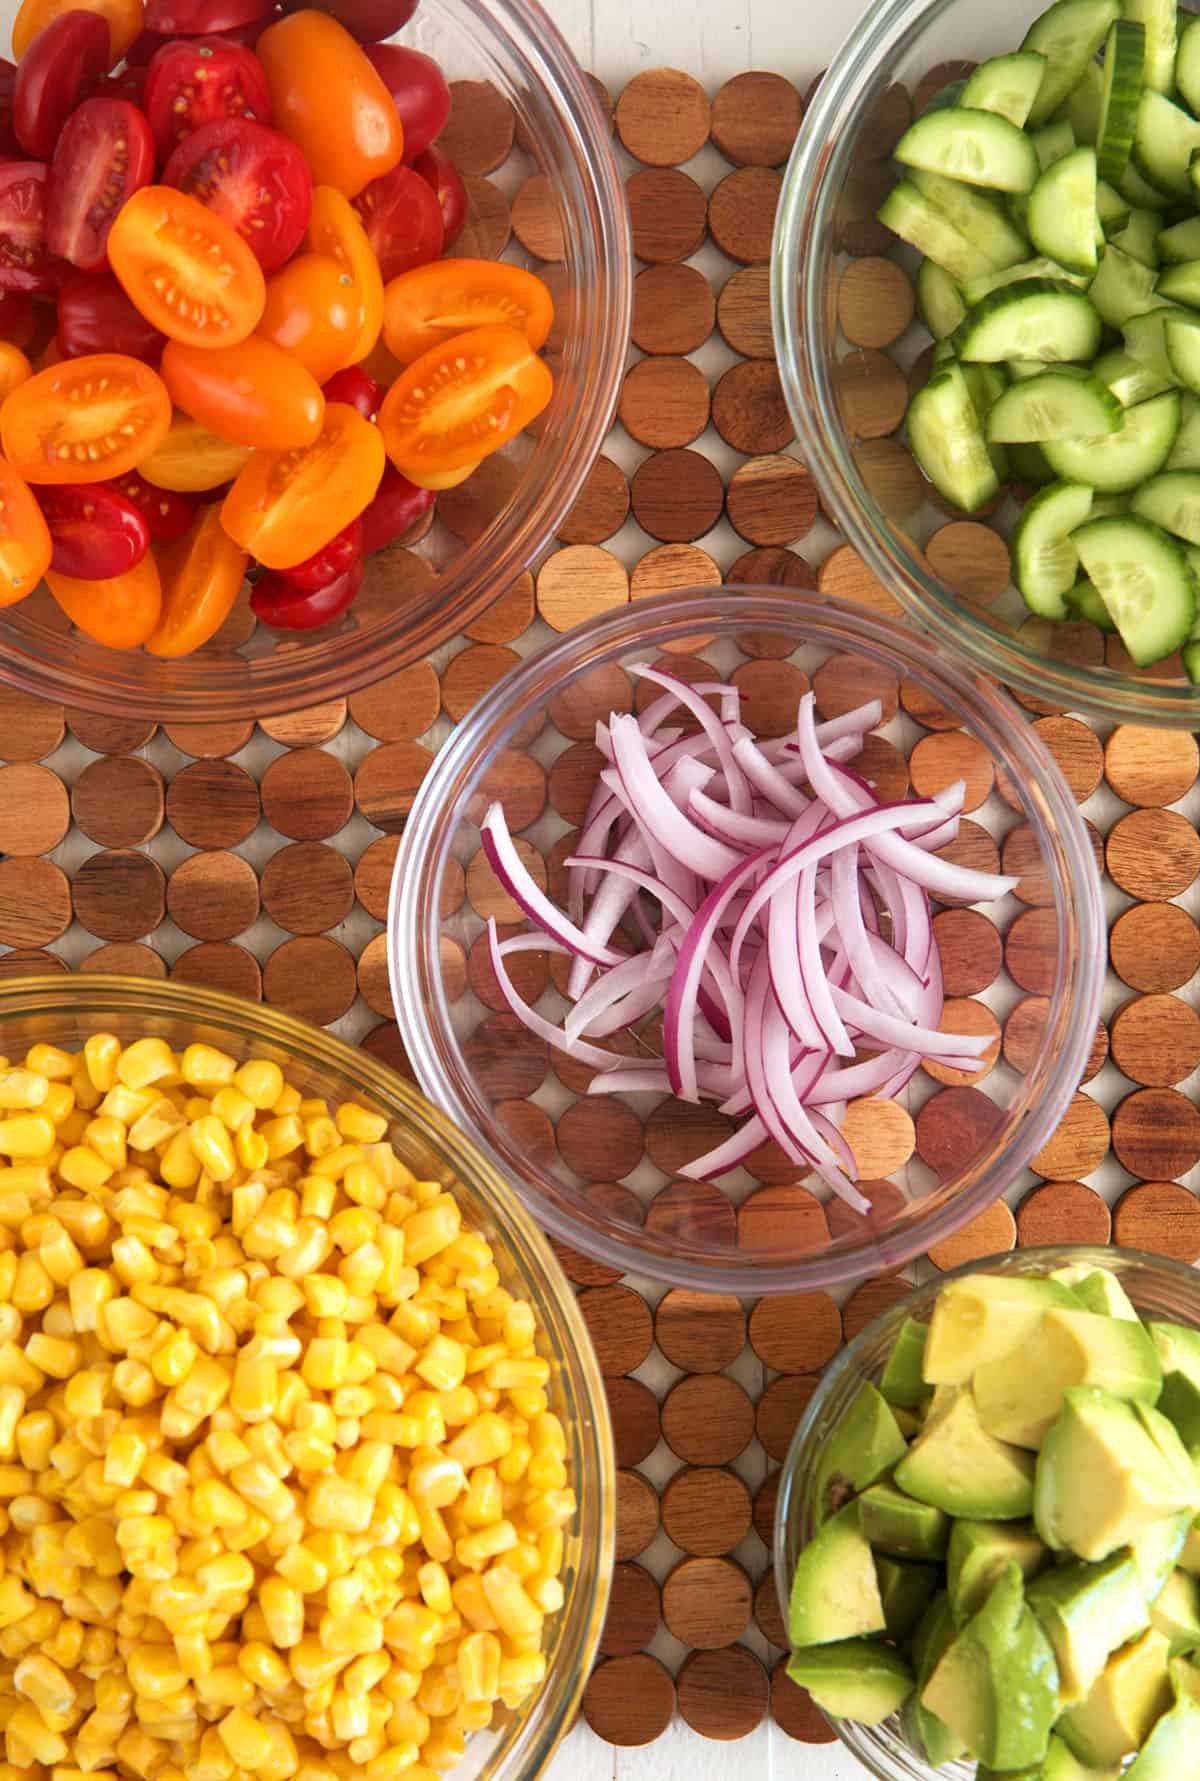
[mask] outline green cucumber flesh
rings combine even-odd
[[[1165,467],[1167,470],[1200,469],[1200,400],[1185,390],[1181,395],[1181,423]]]
[[[1015,444],[1006,448],[1011,475],[1015,480],[1038,488],[1055,481],[1054,476],[1040,448],[1033,444]]]
[[[1043,489],[1026,503],[1012,537],[1013,578],[1031,611],[1044,618],[1063,619],[1069,615],[1064,596],[1077,579],[1079,557],[1070,535],[1089,518],[1093,492],[1087,484],[1059,481]]]
[[[1060,118],[1046,125],[1032,133],[1032,139],[1042,172],[1077,146],[1074,131],[1068,119]]]
[[[963,295],[954,279],[932,259],[922,259],[915,283],[917,305],[922,318],[935,340],[941,340],[952,334],[968,312]]]
[[[1200,18],[1192,17],[1180,32],[1176,57],[1175,78],[1178,95],[1194,114],[1200,114]]]
[[[1066,366],[1043,370],[1040,375],[1010,386],[993,404],[987,416],[985,434],[990,443],[1041,443],[1047,440],[1098,436],[1118,430],[1124,412],[1118,399],[1098,376]]]
[[[1157,271],[1159,263],[1158,237],[1160,230],[1160,219],[1158,213],[1140,208],[1131,211],[1123,226],[1111,235],[1111,244],[1152,271]]]
[[[1179,429],[1180,397],[1174,389],[1123,411],[1122,425],[1114,432],[1091,439],[1046,441],[1042,445],[1043,454],[1058,477],[1071,481],[1084,481],[1101,492],[1120,492],[1134,488],[1163,469]]]
[[[963,297],[969,309],[974,307],[994,291],[1009,285],[1031,279],[1051,279],[1064,282],[1085,291],[1091,282],[1085,274],[1069,272],[1059,267],[1055,261],[1044,257],[1039,257],[1007,268],[1002,271],[989,273],[966,281],[962,288]]]
[[[917,463],[940,493],[961,510],[971,513],[986,505],[999,492],[1000,482],[990,457],[968,383],[959,364],[953,363],[942,366],[910,402],[907,417],[908,440]]]
[[[1122,0],[1122,14],[1125,19],[1142,25],[1145,32],[1145,85],[1165,93],[1174,91],[1177,45],[1176,0]]]
[[[1028,244],[1025,237],[1009,218],[997,200],[955,179],[923,169],[913,169],[909,176],[912,185],[954,225],[984,256],[989,267],[1001,271],[1025,259],[1028,254]]]
[[[893,150],[894,158],[903,164],[998,191],[1023,193],[1031,190],[1039,174],[1036,151],[1026,133],[997,113],[958,106],[924,114],[909,127]]]
[[[1091,360],[1099,349],[1102,320],[1087,295],[1061,281],[1032,279],[1013,284],[992,293],[971,310],[955,336],[957,352],[964,359],[1001,362],[1011,359],[1040,359],[1048,363]]]
[[[1055,0],[1055,4],[1035,20],[1025,35],[1021,48],[1038,51],[1046,57],[1047,66],[1028,121],[1036,126],[1046,121],[1080,81],[1098,53],[1112,25],[1122,15],[1119,0]]]
[[[1103,93],[1103,76],[1101,67],[1094,59],[1086,65],[1080,77],[1055,115],[1070,124],[1077,143],[1098,146]]]
[[[960,282],[994,270],[988,258],[959,231],[944,213],[931,204],[909,181],[902,181],[894,187],[877,212],[878,219],[897,236],[946,271],[951,277]]]
[[[1133,496],[1129,510],[1190,544],[1200,546],[1200,471],[1165,471],[1142,484]]]
[[[986,60],[968,77],[959,102],[960,107],[994,112],[1018,127],[1025,125],[1041,84],[1046,65],[1045,57],[1035,51],[1018,51]]]
[[[1200,395],[1200,315],[1193,317],[1171,315],[1164,321],[1163,336],[1167,358],[1177,382],[1194,395]]]
[[[1106,633],[1115,633],[1116,627],[1099,591],[1090,580],[1081,579],[1063,596],[1069,616],[1092,623]]]
[[[1091,273],[1097,267],[1096,224],[1097,159],[1095,149],[1086,146],[1074,149],[1042,173],[1029,197],[1027,222],[1030,238],[1039,253],[1072,270]]]
[[[1143,84],[1145,33],[1141,24],[1122,19],[1115,22],[1109,33],[1105,50],[1099,131],[1097,142],[1099,173],[1106,181],[1119,180],[1127,167],[1132,147]]]
[[[1128,218],[1134,206],[1112,185],[1103,179],[1099,179],[1097,187],[1097,214],[1102,227],[1107,231],[1118,229]]]
[[[1147,666],[1170,654],[1187,640],[1196,617],[1196,581],[1181,544],[1163,529],[1133,514],[1090,521],[1079,528],[1072,537],[1085,573],[1099,591],[1130,656],[1138,666]]]
[[[1130,317],[1160,306],[1155,295],[1155,271],[1111,243],[1100,261],[1099,267],[1088,289],[1088,295],[1103,321],[1111,327],[1121,328]]]
[[[1165,378],[1121,348],[1113,348],[1096,360],[1092,368],[1095,373],[1109,388],[1123,407],[1130,407],[1172,388],[1172,379]]]
[[[1186,197],[1191,189],[1189,174],[1192,158],[1200,147],[1200,122],[1152,87],[1143,91],[1138,107],[1132,153],[1137,169],[1151,185],[1173,196]]]
[[[1160,274],[1157,285],[1157,293],[1164,302],[1185,304],[1194,309],[1200,308],[1200,259],[1178,263],[1168,268]]]
[[[1161,190],[1142,175],[1132,156],[1119,181],[1115,182],[1118,192],[1134,207],[1144,207],[1164,211],[1169,209],[1171,201],[1169,194]]]
[[[1124,325],[1122,330],[1127,352],[1169,385],[1174,386],[1179,382],[1166,349],[1165,324],[1173,318],[1187,318],[1190,312],[1180,307],[1159,304],[1154,308],[1129,318]]]
[[[1168,264],[1181,264],[1200,257],[1200,216],[1193,216],[1159,231],[1157,243],[1160,260]]]

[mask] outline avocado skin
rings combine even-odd
[[[888,1404],[874,1384],[866,1381],[860,1389],[825,1448],[817,1468],[815,1484],[817,1526],[844,1507],[847,1500],[890,1472],[907,1452],[907,1443]]]
[[[914,1410],[930,1396],[933,1388],[924,1380],[923,1363],[928,1327],[910,1318],[905,1320],[889,1355],[880,1383],[881,1394],[891,1405]]]
[[[1058,1669],[1051,1644],[1024,1599],[1024,1582],[1019,1565],[1010,1561],[993,1586],[982,1608],[966,1623],[944,1655],[922,1693],[922,1703],[943,1718],[960,1735],[978,1761],[1003,1771],[1041,1764],[1060,1708]]]
[[[961,1740],[931,1711],[921,1704],[922,1691],[955,1635],[955,1627],[948,1596],[943,1592],[935,1596],[918,1625],[912,1641],[912,1653],[916,1676],[916,1685],[903,1710],[902,1725],[906,1739],[915,1750],[924,1751],[931,1765],[938,1767],[963,1755],[966,1748]]]
[[[957,1624],[961,1625],[977,1612],[1006,1563],[1016,1561],[1026,1579],[1035,1576],[1048,1560],[1049,1554],[1029,1523],[976,1521],[963,1519],[953,1522],[947,1556],[947,1584]]]
[[[938,1560],[946,1555],[951,1523],[948,1516],[941,1510],[910,1498],[889,1481],[880,1481],[863,1492],[858,1502],[863,1532],[874,1550],[893,1557]]]

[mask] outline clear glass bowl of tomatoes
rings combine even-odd
[[[0,678],[28,692],[100,710],[180,720],[296,709],[377,681],[455,635],[536,562],[571,506],[605,437],[624,364],[631,294],[629,234],[607,119],[553,24],[531,0],[227,0],[21,0],[13,26],[13,62],[0,64]],[[487,216],[536,173],[549,263],[536,261]],[[478,102],[480,128],[515,141],[488,188],[454,163]],[[445,521],[438,503],[460,489]]]

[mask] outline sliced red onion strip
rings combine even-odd
[[[610,965],[620,963],[624,955],[605,945],[593,945],[579,928],[556,907],[535,882],[522,862],[509,833],[502,806],[497,802],[490,806],[480,826],[484,851],[492,870],[507,892],[536,924],[575,953],[591,960],[593,964]]]
[[[599,1030],[592,1027],[592,1022],[623,1000],[629,992],[648,983],[655,987],[668,982],[674,965],[675,948],[670,942],[660,937],[648,956],[635,954],[607,972],[582,991],[567,1014],[563,1024],[564,1035],[569,1039],[587,1036],[600,1036]],[[635,896],[638,887],[614,878],[613,882]],[[655,1005],[652,999],[646,1007]]]
[[[488,919],[489,956],[496,982],[509,1007],[529,1030],[556,1049],[589,1066],[605,1071],[623,1066],[627,1060],[612,1052],[604,1051],[581,1040],[567,1042],[560,1028],[520,998],[512,984],[504,965],[504,947],[514,945],[513,941],[500,943],[494,918]]]
[[[590,946],[607,945],[623,915],[637,894],[637,887],[610,874],[604,877],[597,888],[581,928]],[[568,976],[567,995],[577,1002],[587,988],[592,967],[587,957],[579,957],[573,962]],[[615,855],[640,866],[649,862],[649,854],[639,833],[631,832],[618,845]]]
[[[809,808],[810,800],[792,786],[780,769],[771,763],[752,740],[746,739],[734,744],[734,755],[747,777],[775,809],[792,818],[798,818]]]
[[[749,788],[736,763],[725,726],[725,719],[716,715],[699,690],[681,679],[645,664],[632,664],[630,670],[635,676],[654,683],[673,693],[679,703],[693,715],[711,744],[725,778],[732,809],[747,815],[752,807]],[[736,697],[738,689],[706,685],[707,692],[719,691],[724,695],[732,689]],[[740,707],[740,699],[733,708],[735,718]],[[728,700],[722,696],[723,715]]]
[[[722,914],[743,884],[750,884],[770,858],[765,851],[741,861],[711,891],[690,923],[680,949],[664,1008],[664,1053],[677,1095],[686,1100],[696,1100],[694,1032],[698,991]],[[732,1042],[735,1056],[740,1052],[743,1000],[739,992],[735,997],[736,968],[728,968],[729,992],[722,990],[730,1020]]]
[[[753,813],[741,813],[719,803],[702,790],[697,789],[692,792],[688,802],[688,812],[707,833],[735,847],[748,851],[779,845],[785,837],[790,825],[781,819],[765,819]]]
[[[685,869],[713,882],[720,879],[739,862],[735,850],[701,832],[680,810],[665,791],[646,752],[645,739],[634,719],[616,718],[611,727],[615,763],[624,787],[629,808],[646,831],[653,831],[662,844]]]

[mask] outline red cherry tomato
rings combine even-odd
[[[444,234],[441,207],[431,185],[409,166],[401,165],[370,183],[354,200],[385,283],[402,272],[441,257]]]
[[[110,39],[107,22],[95,12],[75,10],[60,14],[36,36],[18,65],[13,88],[12,111],[14,132],[22,148],[35,159],[47,160],[70,113],[108,68]]]
[[[143,0],[20,0],[12,26],[12,53],[18,64],[24,58],[34,39],[54,20],[67,11],[82,10],[98,14],[106,23],[109,33],[109,51],[105,67],[110,69],[120,62],[142,29],[144,14]]]
[[[275,5],[259,16],[241,25],[222,30],[205,33],[220,41],[236,44],[253,50],[259,38],[268,27],[283,16],[282,6]]]
[[[407,23],[416,10],[417,0],[325,0],[324,10],[330,12],[348,32],[364,43],[376,42],[390,37]],[[286,10],[291,11],[306,8],[312,0],[285,0]]]
[[[170,42],[156,52],[149,65],[145,93],[146,110],[159,154],[166,158],[180,141],[205,124],[222,118],[249,117],[269,124],[271,117],[271,104],[264,73],[252,50],[205,37],[189,42]]]
[[[0,57],[0,158],[18,157],[21,151],[13,126],[12,117],[13,94],[16,74],[15,65]]]
[[[456,168],[444,152],[432,146],[412,162],[413,169],[432,187],[441,208],[444,232],[443,251],[453,245],[462,231],[467,218],[468,200],[464,184]]]
[[[139,564],[150,544],[149,528],[142,513],[109,484],[63,484],[41,488],[37,498],[49,529],[53,547],[50,567],[54,572],[77,579],[100,580],[122,574]]]
[[[145,10],[145,25],[147,29],[166,37],[189,36],[228,31],[248,24],[271,11],[271,0],[148,0]]]
[[[156,51],[162,46],[164,40],[157,32],[142,29],[127,51],[125,58],[126,69],[146,68]]]
[[[92,92],[92,97],[123,100],[141,108],[143,103],[146,74],[146,68],[126,66],[116,73],[108,75],[97,83]]]
[[[355,518],[320,550],[301,562],[281,572],[293,586],[307,593],[317,592],[350,569],[362,558],[362,528],[360,519]]]
[[[446,124],[451,102],[449,88],[438,64],[430,57],[416,50],[395,44],[370,44],[365,52],[390,92],[403,126],[405,158],[410,162],[434,142]]]
[[[107,237],[117,212],[133,191],[150,182],[154,168],[154,144],[144,113],[127,100],[92,98],[81,103],[68,120],[58,140],[50,166],[46,205],[45,238],[48,249],[82,270],[97,273],[107,264]]]
[[[250,601],[251,609],[259,620],[277,629],[309,630],[324,624],[339,616],[349,607],[360,588],[363,576],[363,562],[361,557],[338,577],[315,591],[300,589],[282,573],[270,572],[263,574],[255,585]]]
[[[48,169],[43,163],[22,161],[0,163],[0,289],[38,293],[56,290],[66,271],[65,265],[49,253],[44,240],[45,206]]]
[[[64,359],[100,352],[117,352],[157,367],[167,338],[145,319],[110,273],[93,274],[71,271],[62,284],[57,303],[57,348]]]
[[[322,388],[326,401],[346,404],[354,408],[367,420],[374,420],[382,400],[383,392],[379,384],[358,366],[354,365],[337,372]]]
[[[385,470],[377,494],[361,516],[363,555],[369,556],[404,535],[427,511],[435,499],[434,493],[413,483],[390,463]]]
[[[236,229],[254,252],[264,272],[269,273],[281,267],[299,247],[310,221],[313,198],[312,176],[300,149],[279,133],[247,118],[223,118],[204,125],[187,136],[172,153],[163,174],[163,183],[187,192]]]
[[[113,480],[111,486],[141,514],[146,524],[151,541],[155,543],[170,543],[182,537],[190,527],[200,506],[198,497],[174,492],[155,487],[133,470]]]
[[[0,339],[23,349],[28,347],[33,339],[35,330],[35,317],[32,299],[23,292],[0,290]]]

